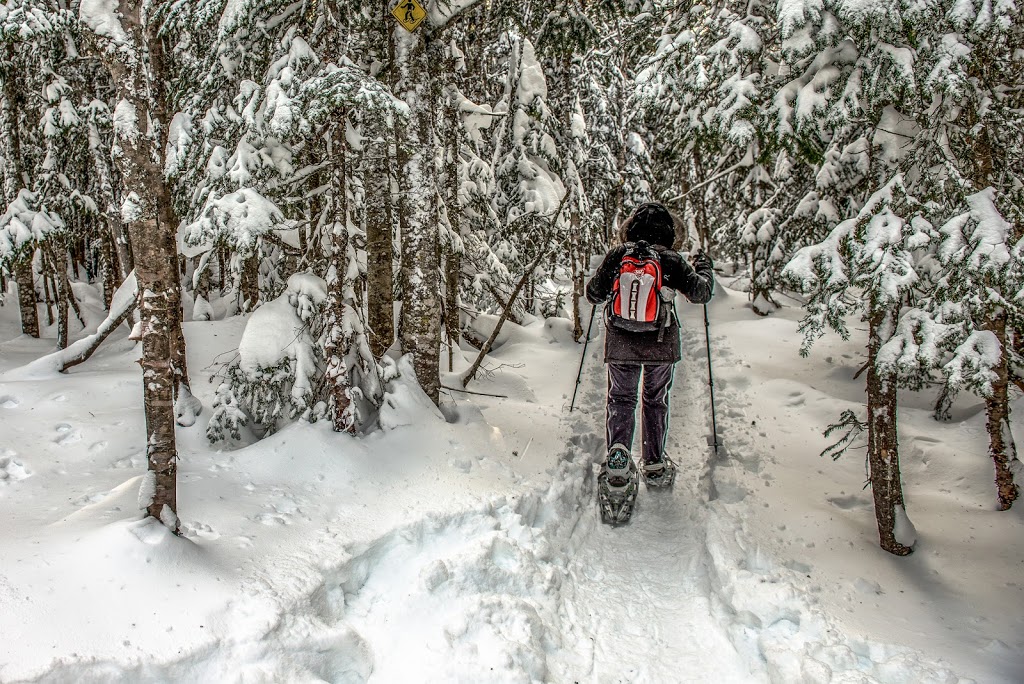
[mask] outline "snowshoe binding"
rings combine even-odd
[[[628,450],[622,444],[617,444],[612,447],[598,477],[598,499],[602,522],[606,524],[622,524],[628,522],[634,509],[639,483],[638,470]]]
[[[677,472],[677,468],[673,461],[666,456],[661,461],[650,463],[644,463],[640,469],[640,474],[648,488],[668,488],[673,485]]]

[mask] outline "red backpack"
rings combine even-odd
[[[659,254],[645,242],[626,243],[627,250],[620,263],[618,274],[614,282],[608,311],[610,323],[618,328],[634,332],[649,332],[661,329],[665,318],[663,309],[665,305],[661,298],[662,274]]]

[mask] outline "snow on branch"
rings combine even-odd
[[[254,251],[258,239],[276,230],[290,229],[290,224],[276,204],[252,188],[243,188],[222,197],[211,197],[198,220],[183,228],[184,256],[196,256],[210,249],[212,244],[222,241],[247,252]]]
[[[109,39],[119,45],[126,43],[128,38],[117,15],[118,0],[81,0],[79,11],[79,18],[91,30],[98,35]]]
[[[6,266],[13,260],[17,260],[23,252],[37,244],[45,241],[48,237],[65,229],[65,223],[58,214],[49,211],[40,202],[39,195],[23,188],[0,217],[0,266]]]

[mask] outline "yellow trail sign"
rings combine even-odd
[[[391,12],[403,27],[412,33],[419,26],[426,16],[426,12],[422,6],[415,0],[400,0]]]

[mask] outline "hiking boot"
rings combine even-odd
[[[674,481],[676,473],[676,466],[669,458],[663,457],[662,459],[644,462],[640,471],[643,478],[648,487],[667,487],[672,485]]]
[[[614,525],[622,524],[628,522],[632,514],[638,490],[638,469],[628,450],[622,444],[617,444],[612,447],[598,477],[598,499],[602,522]]]
[[[607,478],[607,483],[613,487],[622,487],[628,484],[636,471],[636,466],[628,450],[621,444],[614,444],[610,450],[602,470],[602,474]]]

